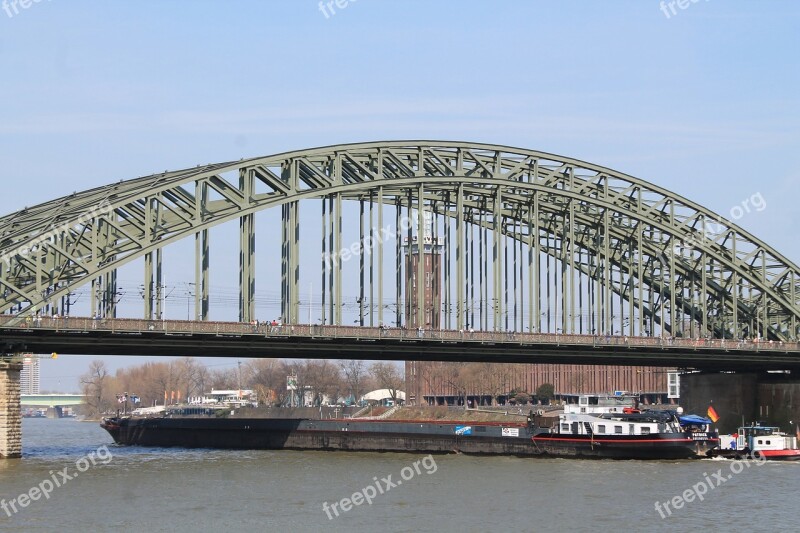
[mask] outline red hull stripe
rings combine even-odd
[[[800,450],[756,450],[756,452],[766,457],[783,456],[800,456]]]
[[[410,423],[442,426],[445,425],[467,425],[475,427],[478,426],[491,426],[514,427],[523,428],[527,427],[527,423],[517,422],[499,422],[485,421],[477,422],[446,420],[412,419],[388,419],[386,420],[368,420],[363,422],[386,424],[389,425],[397,423]],[[345,423],[359,422],[362,420],[354,419],[331,419],[329,420]]]
[[[538,437],[531,437],[535,441],[540,441],[544,442],[551,441],[577,442],[588,443],[594,442],[599,443],[629,444],[652,443],[665,443],[670,442],[691,443],[695,442],[690,439],[648,439],[626,440],[602,439],[586,439],[564,438]]]

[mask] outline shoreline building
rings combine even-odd
[[[416,382],[421,400],[417,405],[462,405],[465,399],[471,407],[508,403],[510,391],[525,392],[533,397],[540,385],[551,384],[556,398],[563,400],[576,399],[579,394],[611,394],[618,390],[637,395],[644,404],[661,404],[674,403],[679,396],[679,374],[676,369],[667,367],[637,367],[614,365],[535,364],[481,363],[466,364],[434,362],[419,362],[416,366]]]
[[[23,360],[23,365],[20,377],[21,394],[23,395],[40,394],[40,360],[35,357],[25,357]]]

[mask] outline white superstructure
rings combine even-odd
[[[564,413],[579,414],[596,414],[614,412],[622,413],[626,409],[635,409],[637,404],[637,397],[630,395],[612,395],[579,395],[577,404],[566,404],[564,407]]]

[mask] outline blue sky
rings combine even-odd
[[[700,0],[666,17],[658,1],[424,1],[358,0],[326,17],[315,0],[122,2],[118,1],[44,0],[6,13],[0,0],[0,179],[5,187],[0,199],[0,211],[7,213],[74,191],[154,172],[320,145],[380,139],[448,139],[506,144],[561,154],[607,166],[665,187],[723,214],[760,192],[768,207],[739,219],[739,224],[799,263],[797,189],[800,179],[800,56],[800,3],[779,1]],[[65,357],[43,365],[43,387],[71,388],[90,359]],[[177,280],[181,270],[175,265],[166,275]],[[117,358],[113,366],[132,362]]]

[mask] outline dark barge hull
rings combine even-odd
[[[589,443],[561,445],[545,435],[534,438],[534,434],[526,424],[479,423],[424,421],[387,421],[231,418],[111,418],[103,421],[102,427],[107,430],[117,444],[162,447],[245,449],[271,449],[367,451],[432,453],[457,453],[484,455],[543,456],[549,455],[594,457],[667,459],[695,457],[690,439],[680,439],[674,443],[665,439],[657,443],[642,442],[604,446]]]
[[[166,447],[241,449],[271,449],[369,451],[484,454],[499,455],[536,455],[527,427],[514,424],[474,424],[462,423],[329,420],[291,419],[199,418],[155,418],[139,419],[106,419],[101,426],[109,432],[117,444]],[[519,436],[503,436],[503,428],[514,428]],[[457,434],[458,428],[469,427],[477,433]]]
[[[697,457],[695,441],[678,434],[624,435],[606,435],[600,438],[587,435],[540,434],[532,438],[533,443],[543,454],[557,456],[597,457],[627,459],[684,459]]]

